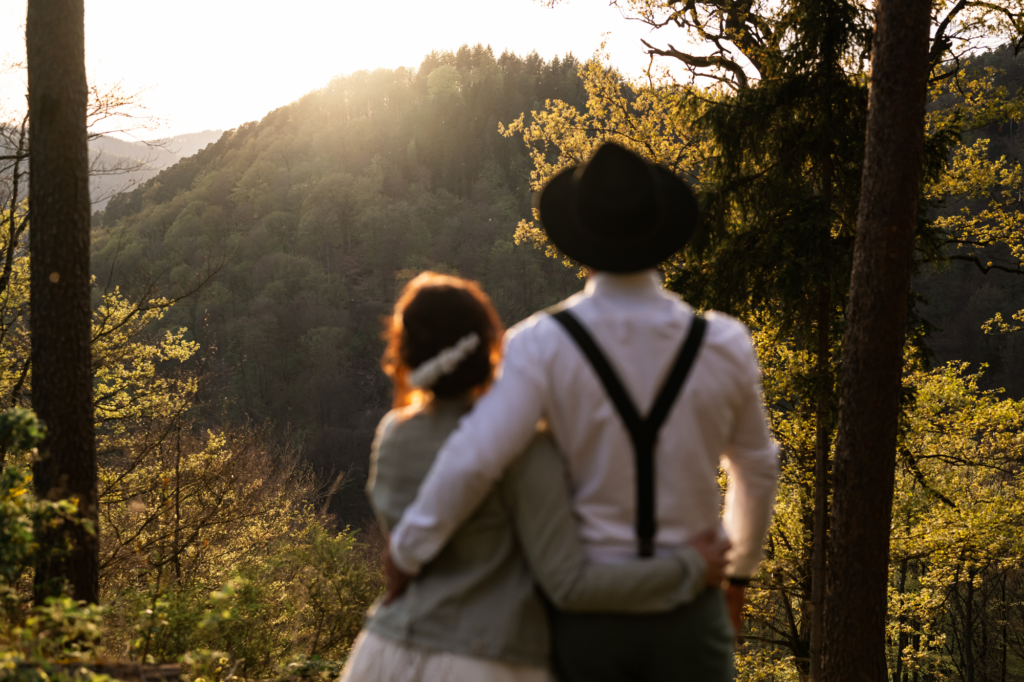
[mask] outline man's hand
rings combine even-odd
[[[700,534],[690,541],[691,546],[700,553],[706,564],[706,586],[720,588],[725,577],[726,559],[726,553],[731,547],[730,541],[726,538],[721,536],[717,529],[713,529]]]
[[[389,550],[385,548],[383,555],[386,588],[386,592],[383,603],[385,605],[389,604],[404,592],[412,577],[399,569],[392,559]]]
[[[742,615],[745,599],[745,586],[736,584],[730,584],[726,591],[726,598],[729,616],[733,626],[736,636],[740,637],[742,633]]]

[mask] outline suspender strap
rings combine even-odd
[[[637,518],[636,525],[640,557],[649,557],[653,555],[656,528],[654,482],[654,453],[658,434],[680,392],[698,351],[706,328],[706,321],[700,317],[695,317],[688,336],[678,352],[671,370],[656,399],[650,414],[645,418],[641,417],[635,405],[618,376],[589,333],[568,310],[563,309],[553,313],[553,317],[566,329],[589,360],[620,416],[630,436],[634,449],[636,473]]]

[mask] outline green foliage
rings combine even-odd
[[[32,410],[25,408],[11,408],[0,414],[0,450],[6,453],[21,453],[29,451],[36,447],[45,435],[45,427]]]
[[[0,636],[3,640],[5,679],[105,679],[92,671],[107,652],[137,662],[183,662],[190,677],[229,680],[232,676],[314,678],[339,666],[382,584],[376,560],[350,533],[331,530],[331,521],[309,505],[320,497],[316,482],[289,442],[271,438],[265,425],[201,422],[199,393],[204,383],[204,365],[196,362],[199,345],[181,328],[161,324],[174,302],[148,296],[130,302],[116,287],[96,297],[93,331],[96,430],[99,459],[101,586],[106,601],[102,609],[61,599],[34,606],[31,599],[32,566],[69,549],[37,543],[39,527],[78,522],[75,502],[38,500],[33,493],[27,465],[46,430],[29,410],[16,407],[0,415],[0,445],[11,464],[0,479]],[[11,311],[0,352],[9,373],[0,378],[0,385],[16,403],[32,381],[22,354],[28,343],[26,286],[12,277],[0,302]],[[309,334],[309,351],[327,353],[340,338],[329,330]],[[27,272],[29,258],[23,252],[13,260],[13,273]],[[291,672],[277,671],[286,664],[294,664]]]
[[[903,383],[916,397],[905,413],[898,460],[893,516],[888,651],[891,669],[895,669],[897,657],[903,657],[903,671],[929,676],[920,679],[966,679],[964,657],[971,656],[978,670],[987,666],[995,679],[1005,649],[1011,666],[1024,662],[1024,651],[1016,643],[1020,637],[1019,604],[1024,595],[1019,569],[1024,563],[1022,487],[1019,464],[1024,458],[1024,404],[980,388],[981,373],[969,373],[964,363],[951,363],[932,370],[909,370]],[[784,451],[782,475],[761,578],[749,594],[749,643],[738,658],[743,680],[798,679],[792,636],[807,626],[802,605],[808,590],[806,569],[811,531],[805,513],[814,484],[808,465],[813,457],[813,425],[789,399],[792,379],[811,358],[773,342],[767,333],[755,334],[773,429]],[[974,647],[963,646],[969,638]]]
[[[0,604],[2,619],[8,629],[8,636],[20,637],[15,630],[26,624],[25,617],[31,603],[25,594],[33,567],[38,561],[67,555],[71,548],[68,544],[42,545],[35,539],[41,528],[55,528],[68,524],[81,524],[93,531],[90,521],[79,518],[77,504],[72,500],[60,500],[54,501],[38,498],[32,486],[32,476],[27,465],[36,452],[35,448],[45,435],[45,427],[30,408],[9,408],[0,414],[0,449],[10,462],[0,474]],[[62,586],[57,585],[53,591],[60,594]]]
[[[1024,294],[1024,233],[1018,228],[1022,171],[1019,121],[1024,99],[1024,70],[1012,47],[1008,45],[978,55],[957,79],[940,79],[932,88],[933,104],[928,111],[928,130],[934,137],[944,130],[958,133],[963,140],[945,160],[945,172],[931,179],[925,190],[925,199],[935,208],[933,224],[941,237],[942,253],[924,259],[937,265],[925,269],[915,286],[927,304],[920,312],[936,327],[930,344],[942,361],[963,360],[990,365],[982,380],[984,388],[1005,387],[1011,396],[1024,397],[1024,340],[1018,332],[1024,315],[1019,302]],[[985,339],[975,339],[980,326],[990,335]]]
[[[905,381],[917,393],[916,407],[908,415],[906,432],[902,440],[896,495],[894,501],[892,545],[892,585],[890,591],[892,656],[903,656],[908,668],[961,674],[966,667],[988,668],[994,677],[1000,665],[1000,648],[1007,649],[1010,660],[1024,661],[1024,651],[1014,644],[1020,632],[1000,633],[1001,645],[985,642],[985,625],[1007,620],[1024,596],[1018,570],[1024,562],[1024,544],[1020,530],[1024,524],[1024,484],[1019,469],[1024,453],[1024,402],[1004,399],[998,392],[979,389],[980,373],[969,373],[965,363],[951,363],[932,371],[911,373]],[[974,646],[963,646],[969,638]]]
[[[284,680],[305,680],[323,682],[339,679],[343,666],[342,662],[330,661],[317,657],[302,657],[283,666],[280,670],[280,678]]]
[[[32,411],[13,407],[0,415],[0,425],[4,432],[2,444],[8,455],[21,455],[21,463],[7,466],[0,475],[0,675],[3,679],[30,682],[71,679],[102,682],[108,678],[81,667],[102,651],[99,645],[104,608],[75,601],[66,596],[48,599],[45,604],[33,604],[30,595],[32,568],[38,561],[63,555],[71,551],[69,546],[43,546],[35,539],[41,527],[83,523],[73,500],[50,501],[36,497],[23,455],[32,450],[42,437],[44,430]]]
[[[220,650],[235,663],[238,674],[251,678],[266,678],[274,675],[280,666],[290,666],[294,676],[330,665],[326,662],[343,660],[362,625],[365,612],[383,587],[377,563],[369,560],[367,549],[348,532],[335,533],[312,520],[296,536],[280,539],[265,556],[235,567],[235,575],[213,592],[195,584],[152,585],[135,595],[124,595],[118,606],[122,613],[112,615],[112,622],[119,618],[130,622],[132,611],[139,614],[128,646],[132,656],[141,660],[181,660],[191,652]]]
[[[0,475],[0,601],[2,605],[4,620],[12,627],[22,623],[28,601],[24,592],[32,567],[43,557],[60,556],[70,551],[70,546],[41,546],[35,539],[37,529],[44,527],[58,527],[64,524],[84,523],[77,518],[77,506],[69,500],[51,501],[37,498],[31,487],[31,477],[24,466],[7,466]],[[30,423],[35,420],[32,414],[25,421]],[[15,415],[20,419],[26,415]]]
[[[253,678],[321,679],[325,673],[336,674],[363,622],[364,613],[382,589],[380,570],[369,549],[347,531],[335,532],[308,506],[289,512],[287,504],[273,516],[233,519],[234,543],[249,545],[249,552],[239,552],[230,537],[198,542],[207,554],[179,564],[162,560],[155,549],[147,561],[126,572],[116,561],[117,552],[132,548],[123,538],[123,529],[104,523],[114,541],[106,538],[103,589],[111,597],[103,608],[61,597],[33,607],[29,591],[32,566],[42,556],[51,556],[68,548],[39,546],[34,535],[41,524],[76,523],[77,510],[72,502],[37,500],[24,467],[9,466],[0,478],[0,588],[3,610],[0,616],[0,668],[5,679],[27,680],[64,679],[104,680],[86,667],[96,663],[105,651],[118,651],[139,662],[183,661],[192,679],[226,680],[235,675]],[[226,502],[206,499],[202,506],[210,522],[212,513],[224,513]],[[22,425],[35,426],[33,415],[17,412],[11,416]],[[210,590],[208,580],[224,580],[220,589]],[[109,499],[104,506],[109,518]]]
[[[88,667],[103,650],[100,644],[103,608],[76,601],[66,597],[49,598],[45,605],[32,608],[21,626],[13,626],[7,621],[0,637],[0,678],[14,682],[61,682],[74,680],[81,682],[113,682],[110,676],[96,673]]]

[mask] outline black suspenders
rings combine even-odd
[[[637,518],[636,525],[640,557],[649,557],[653,555],[656,530],[654,488],[654,454],[658,433],[683,385],[699,348],[706,328],[706,321],[701,317],[695,317],[689,333],[676,358],[671,371],[660,391],[649,415],[643,419],[614,370],[591,336],[568,310],[563,309],[552,315],[569,332],[591,363],[617,410],[630,436],[635,452],[637,494]]]

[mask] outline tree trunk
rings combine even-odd
[[[1008,638],[1007,625],[1009,617],[1006,601],[1006,572],[1004,571],[1001,576],[1001,597],[1000,601],[1001,617],[1000,672],[1000,682],[1007,682],[1007,674],[1008,670],[1007,661],[1007,636]]]
[[[916,617],[911,620],[911,626],[914,632],[912,643],[915,653],[920,653],[920,631],[921,627],[920,622]],[[919,682],[919,672],[916,666],[911,676],[911,682]]]
[[[969,571],[967,585],[967,593],[965,601],[964,635],[963,636],[964,645],[965,675],[964,682],[975,682],[975,661],[973,641],[974,599],[974,575]]]
[[[896,654],[893,677],[893,682],[903,682],[904,675],[903,668],[902,652],[907,645],[906,622],[906,617],[902,610],[904,606],[904,597],[906,590],[906,582],[908,566],[908,559],[902,559],[900,566],[898,593],[900,596],[900,603],[901,611],[898,621],[898,630],[896,648]]]
[[[930,0],[878,0],[865,159],[840,379],[840,405],[833,470],[833,498],[825,599],[824,678],[830,682],[876,682],[886,677],[885,636],[890,528],[901,378],[914,230],[917,218],[923,150],[925,96],[930,18]]]
[[[809,644],[809,658],[810,682],[823,682],[823,652],[826,568],[827,564],[830,483],[829,478],[829,461],[831,446],[832,397],[831,336],[832,307],[830,283],[826,280],[819,286],[817,307],[816,394],[816,415],[813,536],[811,570],[812,581]],[[833,145],[831,89],[837,72],[831,6],[826,2],[823,19],[826,25],[822,43],[821,126],[821,150],[820,163],[822,203],[827,222],[822,226],[821,243],[823,262],[827,262],[832,242],[832,208]]]
[[[32,342],[32,404],[49,432],[40,449],[43,457],[33,466],[37,493],[49,499],[77,498],[80,516],[97,526],[97,467],[94,434],[91,353],[90,258],[90,210],[86,122],[87,86],[84,59],[84,0],[28,0],[26,30],[30,129],[30,204],[32,214],[30,232],[30,298]],[[35,593],[37,602],[58,592],[64,580],[69,582],[75,598],[98,602],[98,537],[81,525],[73,528],[41,529],[40,540],[43,547],[56,547],[63,538],[70,540],[71,554],[41,561],[36,568]]]
[[[825,591],[829,510],[829,462],[831,431],[829,427],[830,415],[830,392],[831,372],[829,339],[830,335],[831,303],[829,288],[825,283],[819,291],[817,367],[817,394],[814,487],[814,512],[811,575],[810,654],[810,682],[819,682],[823,679],[822,658],[825,610]]]

